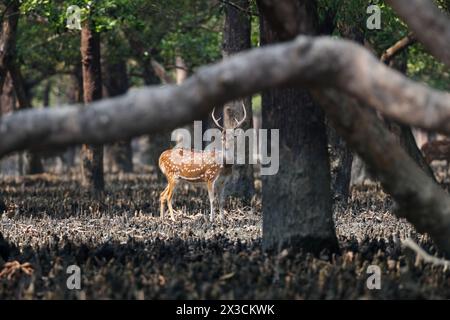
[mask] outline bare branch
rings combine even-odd
[[[402,0],[387,0],[387,1],[414,33],[419,41],[430,51],[430,53],[450,67],[450,20],[448,16],[435,5],[433,1],[417,0],[410,0],[406,1]]]
[[[124,96],[95,102],[88,108],[61,107],[38,110],[22,111],[0,118],[0,156],[16,150],[28,148],[36,149],[83,143],[100,144],[174,128],[206,116],[213,106],[218,105],[274,87],[299,85],[309,87],[334,88],[367,103],[387,115],[400,121],[427,129],[439,129],[450,134],[450,94],[431,89],[423,85],[414,82],[382,64],[364,48],[352,42],[324,37],[317,38],[302,36],[291,42],[255,49],[241,54],[237,54],[217,64],[202,68],[180,86],[149,87],[135,90]]]
[[[360,107],[356,101],[329,89],[330,90],[313,90],[314,97],[321,105],[336,130],[359,155],[379,179],[384,188],[396,201],[398,208],[395,212],[397,216],[405,218],[414,225],[419,232],[428,233],[438,246],[446,255],[450,256],[450,196],[422,170],[400,145],[395,136],[388,130],[377,116],[367,108]]]
[[[416,42],[416,40],[415,36],[411,33],[406,36],[400,40],[398,41],[384,52],[381,57],[381,62],[388,64],[393,58],[408,47]]]

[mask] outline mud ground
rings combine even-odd
[[[183,186],[178,189],[174,202],[175,208],[181,211],[177,216],[177,222],[161,221],[157,216],[159,194],[165,185],[153,174],[107,176],[107,194],[102,202],[94,201],[84,194],[75,176],[57,176],[47,175],[22,178],[0,178],[0,190],[3,190],[8,209],[0,218],[0,230],[6,241],[0,240],[0,268],[4,261],[18,260],[22,263],[30,262],[35,272],[30,276],[18,271],[11,279],[0,278],[0,299],[7,299],[237,299],[450,299],[450,270],[422,263],[415,254],[401,245],[402,238],[411,237],[430,253],[436,253],[436,249],[427,236],[418,234],[406,221],[398,219],[392,214],[393,203],[376,184],[354,188],[348,209],[336,208],[335,222],[342,252],[338,255],[315,257],[309,254],[284,251],[273,257],[261,252],[261,201],[258,196],[248,207],[235,200],[228,201],[225,223],[211,223],[203,218],[209,209],[206,192],[199,188]],[[381,290],[369,290],[366,285],[368,266],[373,264],[381,268]],[[81,290],[67,290],[67,266],[75,265],[81,268]]]

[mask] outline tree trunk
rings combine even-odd
[[[106,93],[108,97],[113,97],[125,94],[128,90],[129,86],[126,61],[122,58],[109,56],[106,60],[105,69],[105,83]],[[111,160],[111,171],[115,172],[118,171],[129,173],[133,171],[131,140],[124,141],[120,141],[110,145],[106,148],[106,152]]]
[[[249,0],[238,0],[234,2],[235,6],[228,4],[225,5],[225,19],[223,39],[223,57],[226,58],[231,55],[251,48],[251,23],[249,15],[243,11],[249,9]],[[238,197],[249,204],[255,192],[254,188],[253,165],[249,163],[249,158],[247,154],[245,157],[245,164],[238,164],[233,166],[233,172],[226,190],[228,195]],[[252,101],[251,97],[247,97],[241,101],[233,101],[225,105],[224,108],[229,110],[229,112],[224,112],[224,128],[233,128],[236,124],[234,119],[241,119],[243,115],[242,104],[243,102],[246,110],[247,118],[241,127],[244,131],[252,128]],[[245,152],[251,150],[249,145]],[[236,8],[237,5],[241,9]]]
[[[345,141],[329,123],[328,119],[326,119],[328,143],[330,148],[331,187],[334,204],[339,205],[346,206],[350,195],[352,176],[352,164],[359,159],[353,158],[353,153],[348,147]],[[343,36],[361,44],[364,42],[364,36],[360,30],[356,28],[351,28],[340,23],[340,31]],[[332,19],[328,22],[329,26],[324,26],[320,29],[327,31],[330,36],[334,30]]]
[[[6,209],[7,209],[6,204],[3,199],[3,197],[0,193],[0,218],[1,216]],[[0,236],[1,238],[1,233]]]
[[[82,63],[83,85],[84,101],[86,104],[102,98],[102,85],[100,55],[100,35],[95,32],[91,20],[83,25],[81,33],[81,49]],[[81,154],[83,181],[84,186],[96,196],[104,190],[103,161],[103,145],[83,145]]]
[[[162,132],[158,133],[155,133],[148,136],[148,150],[146,151],[146,155],[148,160],[148,164],[154,167],[156,172],[159,177],[162,177],[162,173],[158,169],[159,158],[162,152],[170,147],[170,132]],[[156,75],[151,67],[149,68],[144,68],[144,81],[146,85],[155,85],[160,84],[160,80]]]
[[[353,155],[346,143],[338,134],[334,128],[326,121],[327,125],[327,136],[330,149],[329,155],[330,159],[331,181],[331,188],[333,196],[334,205],[339,205],[346,206],[350,195],[350,185],[353,159]]]
[[[309,92],[303,89],[292,88],[288,89],[274,89],[263,92],[262,97],[262,124],[264,129],[279,129],[280,139],[279,147],[280,165],[278,174],[262,177],[263,189],[263,248],[279,250],[284,247],[307,250],[317,254],[325,249],[331,252],[335,252],[339,250],[332,217],[332,208],[330,190],[330,171],[327,144],[326,130],[323,112],[313,101]],[[295,25],[295,32],[313,34],[317,29],[317,11],[315,1],[288,2],[298,11],[296,19],[291,20]],[[270,12],[262,1],[258,3],[260,10],[265,15],[260,17],[261,35],[261,44],[267,44],[287,39],[287,33],[281,33],[279,28],[275,29],[276,18],[270,16]],[[291,33],[289,37],[294,37],[295,33]]]
[[[158,169],[159,158],[162,152],[170,147],[170,132],[160,132],[148,136],[148,148],[146,152],[146,159],[148,159],[148,163],[155,169],[155,171],[160,178],[162,177],[162,173]],[[144,81],[146,85],[155,85],[160,84],[160,80],[156,75],[151,67],[151,63],[149,61],[148,66],[145,62],[146,67],[143,69],[144,75]]]
[[[4,12],[2,25],[0,31],[1,31],[0,36],[0,95],[2,94],[3,86],[7,75],[9,62],[13,59],[14,55],[16,40],[17,27],[19,16],[19,9],[20,5],[19,1],[15,1],[13,0],[12,3],[6,5],[6,11]]]
[[[16,44],[16,38],[18,21],[20,16],[19,11],[20,4],[19,1],[14,1],[10,4],[8,4],[4,15],[4,19],[0,36],[0,95],[2,95],[3,89],[8,71],[10,75],[12,84],[14,88],[19,104],[20,109],[30,108],[31,106],[30,100],[25,91],[23,80],[20,73],[20,68],[14,64],[14,59]],[[24,174],[41,173],[43,170],[40,158],[34,153],[23,152],[22,156],[25,164],[28,164],[21,169],[23,175]]]
[[[28,109],[32,108],[31,99],[29,95],[29,91],[25,84],[20,68],[15,61],[11,60],[9,63],[8,68],[20,110]],[[22,157],[21,174],[26,175],[34,174],[38,174],[44,172],[40,154],[37,152],[32,152],[24,151],[21,156]]]
[[[16,99],[14,91],[14,89],[10,75],[7,73],[6,79],[5,79],[2,93],[0,96],[0,115],[9,113],[14,111],[16,104]]]
[[[45,84],[45,86],[43,94],[43,106],[44,108],[49,106],[50,105],[50,101],[51,85],[51,81],[52,80],[48,79]]]
[[[143,77],[145,85],[157,85],[161,83],[153,68],[151,62],[151,56],[146,53],[145,45],[136,34],[130,32],[128,39],[129,43],[134,55],[139,62],[142,68]],[[166,132],[162,132],[160,133],[156,133],[148,136],[148,148],[145,152],[146,157],[145,158],[151,166],[155,168],[157,174],[161,177],[163,176],[158,169],[157,171],[160,154],[170,146],[170,133]],[[151,52],[153,55],[155,52]]]

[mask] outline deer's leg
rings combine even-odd
[[[170,184],[168,184],[164,190],[160,195],[160,218],[162,219],[164,218],[165,206],[166,199]]]
[[[175,180],[171,180],[169,183],[169,189],[167,193],[167,202],[169,209],[172,221],[175,221],[174,212],[172,205],[172,200],[174,192],[176,185],[177,182]]]
[[[217,192],[219,196],[219,216],[221,221],[222,221],[224,217],[223,213],[224,209],[223,208],[225,197],[225,189],[226,181],[222,179],[220,179],[220,180],[216,182],[216,186]]]
[[[207,184],[208,193],[210,202],[210,221],[212,222],[214,219],[214,204],[215,200],[214,187],[214,181],[208,181]]]
[[[224,207],[225,194],[225,190],[224,185],[221,185],[221,187],[219,193],[219,214],[220,220],[223,220],[224,216],[223,211],[224,213],[223,205]]]

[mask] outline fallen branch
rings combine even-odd
[[[430,53],[443,62],[448,66],[450,66],[450,18],[436,6],[433,1],[417,0],[410,0],[406,1],[402,0],[387,0],[387,2],[398,14],[401,17],[414,33],[419,41],[430,51]]]
[[[436,266],[444,266],[444,271],[448,269],[450,266],[450,261],[448,260],[438,258],[429,254],[411,239],[409,238],[402,241],[403,245],[408,248],[415,252],[424,262],[432,264]]]
[[[17,112],[0,118],[0,157],[14,151],[28,148],[32,149],[53,148],[71,144],[100,144],[175,128],[195,120],[204,118],[213,107],[269,88],[300,85],[312,88],[335,88],[366,103],[398,121],[426,129],[450,133],[450,94],[432,89],[412,81],[381,63],[364,48],[350,41],[333,39],[329,37],[312,37],[302,36],[291,42],[260,48],[236,55],[214,65],[202,68],[180,86],[148,87],[131,91],[126,95],[92,103],[88,108],[69,106]]]
[[[450,257],[450,196],[422,170],[400,145],[394,134],[389,131],[375,114],[366,108],[360,107],[359,103],[333,90],[313,90],[314,97],[320,104],[336,130],[359,155],[381,182],[384,190],[392,196],[398,206],[395,212],[397,216],[405,218],[414,225],[417,231],[429,234],[436,244],[446,255]]]

